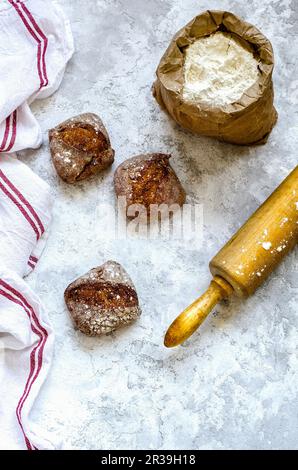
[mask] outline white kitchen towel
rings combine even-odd
[[[42,138],[39,125],[30,110],[29,105],[34,99],[45,98],[51,95],[59,86],[62,79],[66,64],[73,52],[73,40],[70,25],[56,1],[44,0],[0,0],[0,124],[0,152],[11,152],[27,148],[36,148],[40,146]]]
[[[47,97],[59,87],[66,64],[73,52],[73,42],[69,23],[55,1],[33,0],[0,0],[0,185],[0,449],[57,449],[57,442],[43,430],[38,430],[30,418],[30,412],[49,370],[53,347],[53,333],[46,314],[37,296],[22,278],[35,267],[44,245],[51,217],[52,198],[49,186],[13,155],[8,154],[28,147],[35,148],[41,144],[41,130],[29,107],[34,99]]]

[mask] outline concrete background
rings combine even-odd
[[[62,4],[72,23],[76,52],[68,67],[61,88],[52,98],[33,104],[33,109],[44,130],[44,145],[40,150],[23,152],[19,157],[51,184],[56,200],[51,233],[45,253],[29,282],[39,294],[48,311],[56,333],[56,347],[52,370],[33,415],[38,423],[63,439],[67,448],[88,449],[231,449],[298,448],[297,401],[298,372],[298,323],[297,250],[291,254],[255,296],[244,302],[235,299],[218,307],[199,332],[180,348],[167,351],[162,345],[163,334],[170,321],[209,284],[208,262],[220,247],[270,193],[297,163],[298,129],[298,83],[297,36],[298,2],[294,0],[213,1],[177,0],[61,0]],[[279,120],[267,144],[261,147],[243,148],[192,135],[178,128],[157,106],[150,91],[156,67],[173,34],[194,16],[205,9],[228,9],[256,25],[272,40],[276,58],[274,80]],[[99,202],[114,203],[112,181],[113,171],[120,162],[134,154],[151,151],[171,152],[173,165],[188,194],[188,202],[202,204],[204,212],[203,242],[188,243],[177,240],[113,240],[111,228],[102,222],[97,209]],[[63,303],[63,292],[71,280],[109,258],[123,263],[136,284],[143,311],[142,318],[132,326],[107,337],[96,339],[88,338],[74,330]],[[47,141],[47,130],[68,117],[86,111],[98,112],[108,128],[116,155],[114,167],[93,180],[70,187],[59,180],[51,164]]]

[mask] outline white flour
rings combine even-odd
[[[198,104],[205,103],[211,106],[222,106],[236,101],[242,96],[243,92],[253,85],[259,76],[258,61],[254,57],[252,52],[230,34],[222,32],[217,32],[209,36],[198,39],[186,49],[185,53],[183,97],[186,101],[190,101]]]

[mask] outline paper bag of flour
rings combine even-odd
[[[277,119],[277,113],[273,104],[274,93],[273,92],[272,73],[274,65],[274,58],[271,43],[257,28],[231,13],[224,11],[206,11],[196,17],[191,21],[175,35],[160,62],[156,72],[157,78],[153,86],[153,94],[158,102],[180,126],[189,130],[202,135],[214,137],[220,140],[236,144],[247,145],[265,143]],[[248,82],[248,88],[244,89],[235,100],[227,103],[212,101],[212,96],[207,95],[208,90],[203,90],[208,100],[200,100],[200,96],[190,100],[185,92],[185,64],[187,48],[202,38],[210,37],[217,32],[223,32],[222,36],[229,36],[243,46],[252,56],[256,63],[257,73],[255,80]],[[233,72],[237,74],[238,61],[233,66]],[[202,77],[198,74],[198,88],[200,88]]]

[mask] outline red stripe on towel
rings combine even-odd
[[[21,4],[23,10],[26,14],[32,25],[35,29],[35,30],[41,37],[43,41],[43,46],[42,59],[41,57],[42,63],[42,68],[44,81],[44,85],[42,86],[47,86],[48,84],[48,78],[47,74],[45,57],[48,45],[48,40],[44,33],[39,26],[34,18],[32,14],[28,9],[26,5],[22,2],[18,2]]]
[[[37,43],[37,69],[40,83],[39,90],[43,87],[47,86],[49,82],[48,78],[45,58],[48,45],[48,39],[25,4],[20,0],[8,0],[10,4],[14,7],[21,20],[29,33]],[[17,116],[16,111],[13,112],[13,126],[12,135],[10,143],[6,149],[4,149],[7,141],[9,129],[9,121],[6,122],[6,127],[2,143],[0,147],[0,152],[9,152],[15,144],[17,127],[16,128]]]
[[[39,341],[37,345],[33,348],[30,354],[30,370],[22,396],[18,403],[16,410],[16,414],[18,422],[22,431],[27,446],[29,450],[32,450],[32,446],[25,432],[22,422],[22,409],[20,409],[20,403],[25,394],[28,390],[28,388],[36,367],[36,362],[35,353],[39,348],[43,339],[43,338],[39,331],[32,324],[30,316],[20,301],[16,299],[11,295],[5,291],[0,288],[0,294],[8,300],[22,307],[25,311],[30,320],[31,324],[31,330],[39,337]],[[1,279],[0,284],[2,284]]]
[[[37,68],[40,81],[40,85],[39,89],[41,89],[44,85],[44,80],[42,75],[41,62],[41,41],[36,34],[30,25],[20,7],[20,3],[15,3],[15,1],[13,0],[8,0],[10,4],[14,7],[17,13],[21,19],[25,26],[28,31],[34,39],[38,44],[37,51]]]
[[[17,127],[17,110],[15,110],[12,115],[12,133],[10,142],[6,149],[3,151],[7,152],[11,150],[14,144],[16,139]]]
[[[40,233],[38,235],[38,240],[40,237],[44,232],[45,231],[44,226],[40,218],[35,210],[29,202],[24,196],[15,186],[4,173],[0,168],[0,179],[2,179],[18,199],[20,203],[24,205],[31,215],[27,215],[31,218],[31,216],[32,216],[36,224],[36,229],[39,229]]]
[[[0,152],[3,152],[7,142],[10,128],[10,117],[9,115],[6,119],[5,124],[5,129],[3,138],[2,142],[0,146]]]
[[[11,293],[0,290],[0,293],[9,300],[22,307],[26,313],[30,321],[32,331],[39,337],[39,341],[36,347],[31,351],[30,358],[30,371],[22,397],[20,399],[16,410],[18,421],[23,432],[28,449],[33,450],[29,440],[24,431],[21,418],[22,410],[24,404],[36,379],[37,379],[41,369],[43,360],[43,352],[48,336],[47,330],[41,325],[37,316],[33,308],[22,294],[0,278],[0,284]],[[35,372],[36,366],[36,361],[35,354],[38,350],[37,359],[38,357],[37,365],[37,369]]]
[[[28,214],[24,209],[22,206],[16,199],[7,189],[0,181],[0,189],[16,206],[22,214],[26,219],[31,226],[35,233],[37,238],[38,241],[40,237],[40,236],[39,232],[36,226]],[[1,169],[0,171],[1,173]]]
[[[38,345],[31,351],[30,358],[30,370],[28,378],[26,383],[25,390],[28,389],[29,382],[34,373],[35,367],[35,353],[40,346],[41,345],[42,337],[40,333],[32,324],[31,319],[30,319],[32,331],[39,336],[40,339]],[[19,403],[16,410],[17,419],[23,434],[25,441],[28,450],[33,450],[32,444],[30,442],[25,432],[22,422],[21,410],[19,410]],[[24,308],[20,302],[7,292],[0,289],[0,294],[8,300],[19,305]],[[24,391],[23,393],[22,397],[24,395]],[[0,282],[2,284],[1,279]],[[29,317],[28,313],[26,312]]]
[[[38,260],[39,259],[34,256],[30,255],[29,258],[28,262],[26,263],[33,269],[31,270],[35,269],[36,265],[38,261]]]

